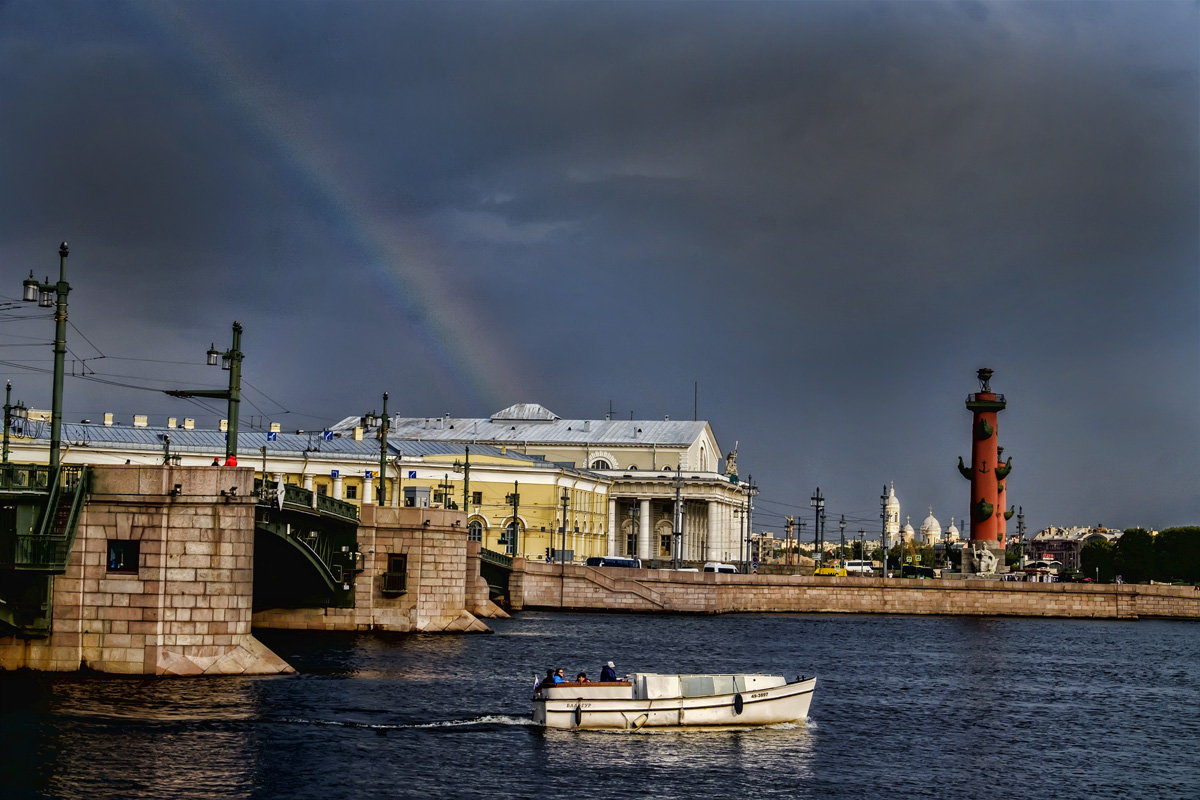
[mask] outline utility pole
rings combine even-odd
[[[675,480],[675,503],[673,519],[672,546],[673,568],[677,570],[681,568],[682,530],[682,520],[681,489],[682,484],[680,467],[677,465]]]
[[[814,508],[814,552],[815,559],[814,568],[820,567],[823,563],[823,552],[821,544],[822,534],[821,524],[823,520],[824,512],[825,499],[822,495],[819,486],[810,500],[810,506]]]
[[[786,544],[785,557],[785,564],[790,566],[792,562],[791,555],[791,547],[793,527],[793,516],[785,516],[785,540]]]
[[[747,502],[746,527],[746,536],[747,552],[749,555],[750,545],[750,537],[752,529],[753,498],[758,488],[754,484],[752,475],[748,476],[749,486]]]
[[[842,514],[839,521],[840,533],[840,556],[843,561],[845,560],[845,532],[846,522],[844,514]]]
[[[464,461],[460,463],[456,460],[453,466],[456,472],[462,471],[464,478],[463,497],[464,495],[463,509],[466,514],[470,515],[470,497],[469,493],[470,479],[469,446],[465,446],[465,454]]]
[[[6,401],[4,407],[3,456],[1,462],[5,465],[9,464],[10,436],[10,431],[15,420],[25,420],[28,416],[28,410],[20,400],[15,406],[11,404],[11,382],[7,382],[6,387]]]
[[[240,349],[242,329],[241,324],[235,321],[232,326],[232,344],[229,350],[222,352],[217,350],[212,344],[206,354],[208,366],[215,366],[219,363],[222,369],[229,372],[228,390],[164,390],[165,394],[175,397],[186,398],[198,397],[203,398],[226,399],[227,403],[226,466],[237,467],[238,423],[240,404],[240,389],[241,365],[244,355]]]
[[[1024,566],[1024,553],[1023,553],[1026,529],[1023,512],[1023,505],[1018,510],[1018,522],[1017,526],[1018,538],[1018,564],[1022,569]]]
[[[64,363],[66,351],[67,297],[71,288],[65,277],[65,267],[69,252],[68,243],[62,242],[59,248],[60,262],[59,280],[52,284],[47,277],[44,283],[36,280],[31,269],[30,277],[23,282],[23,302],[37,301],[40,308],[54,307],[55,335],[53,346],[54,359],[49,466],[53,474],[60,465],[64,369]]]
[[[515,557],[518,552],[518,530],[519,486],[517,481],[514,481],[514,490],[511,496],[512,509],[512,526],[509,541],[509,553]]]
[[[387,506],[386,486],[387,442],[387,435],[390,422],[388,412],[388,393],[384,392],[382,396],[382,415],[380,425],[379,485],[380,486],[376,498],[376,505],[381,508]]]
[[[888,496],[886,484],[880,497],[881,507],[881,537],[882,559],[882,577],[886,578],[888,574],[887,564],[888,566],[887,507]]]

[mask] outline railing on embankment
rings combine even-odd
[[[1135,619],[1144,617],[1200,620],[1200,590],[1190,586],[1029,583],[984,580],[933,580],[685,573],[662,570],[603,568],[540,563],[516,559],[510,582],[510,597],[513,609],[549,608],[709,614],[782,612],[801,613],[873,613],[923,615],[1018,616],[1078,618]]]

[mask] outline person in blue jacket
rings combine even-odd
[[[601,668],[600,679],[601,682],[614,682],[618,680],[615,670],[615,666],[613,661],[609,661]]]

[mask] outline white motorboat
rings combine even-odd
[[[782,676],[754,674],[708,674],[676,675],[649,673],[636,673],[621,682],[562,683],[537,689],[533,701],[532,722],[549,728],[572,729],[609,729],[741,727],[805,721],[817,679],[801,677],[790,683]]]

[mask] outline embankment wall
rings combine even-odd
[[[1188,586],[1028,583],[982,580],[936,580],[688,573],[663,570],[600,568],[516,560],[509,586],[513,610],[541,608],[707,614],[781,612],[806,613],[872,613],[926,615],[1008,616],[1116,619],[1161,618],[1200,619],[1200,591]]]

